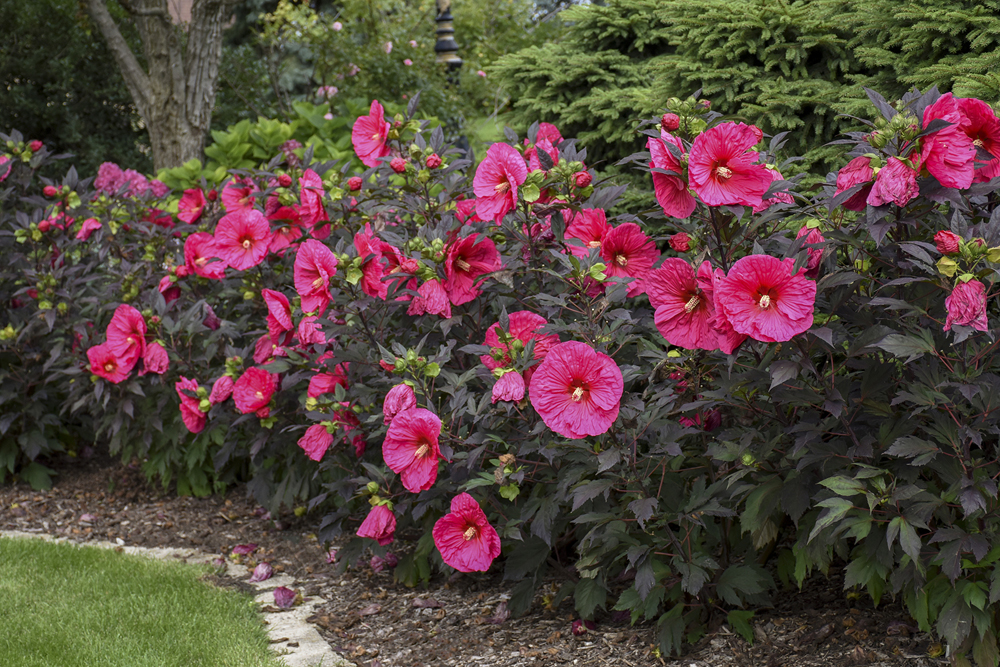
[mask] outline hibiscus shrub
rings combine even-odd
[[[819,190],[805,193],[781,176],[783,139],[725,119],[693,99],[642,125],[648,149],[621,162],[651,172],[659,208],[609,217],[624,188],[594,181],[583,151],[547,123],[491,146],[478,166],[408,111],[387,120],[378,101],[352,127],[353,150],[365,167],[276,156],[265,169],[237,170],[220,191],[164,192],[165,186],[105,164],[91,189],[74,175],[4,210],[6,273],[13,279],[2,349],[53,393],[38,413],[59,424],[72,418],[182,491],[206,492],[238,479],[271,511],[315,512],[321,539],[352,532],[336,559],[345,568],[370,549],[379,568],[394,563],[396,580],[414,586],[437,571],[475,572],[499,566],[514,585],[507,605],[514,614],[529,608],[541,583],[556,574],[562,585],[545,599],[552,606],[570,598],[583,620],[611,611],[655,623],[664,652],[697,640],[716,613],[751,640],[753,611],[780,587],[800,586],[810,573],[842,564],[847,587],[902,598],[921,629],[943,635],[957,661],[997,664],[995,603],[1000,597],[995,399],[1000,383],[989,322],[1000,237],[995,191],[1000,187],[1000,122],[989,105],[931,91],[890,104],[871,92],[875,119],[845,140],[850,161]],[[33,157],[17,144],[15,183],[28,185]],[[390,554],[397,532],[415,543],[405,554]],[[39,457],[20,443],[18,463]]]

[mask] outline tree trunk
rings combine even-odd
[[[185,41],[183,28],[174,24],[167,9],[167,0],[118,0],[135,21],[141,37],[147,66],[144,70],[124,39],[107,9],[106,0],[87,0],[88,11],[110,47],[139,113],[149,131],[155,169],[176,167],[189,160],[203,157],[204,139],[209,129],[222,50],[223,23],[228,19],[237,0],[194,0]]]

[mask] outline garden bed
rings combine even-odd
[[[943,650],[932,638],[920,633],[898,603],[887,602],[875,609],[867,595],[846,595],[836,567],[828,580],[813,576],[799,593],[777,595],[774,609],[759,610],[753,624],[757,640],[752,647],[723,625],[694,645],[683,659],[659,659],[654,652],[655,629],[650,623],[634,626],[599,613],[595,629],[577,637],[572,632],[573,611],[571,601],[547,610],[541,597],[552,588],[544,585],[530,612],[523,617],[503,619],[503,602],[508,590],[496,567],[493,573],[433,578],[428,589],[410,588],[394,583],[390,569],[376,573],[366,562],[339,576],[326,561],[328,551],[314,538],[312,517],[271,519],[238,488],[221,498],[176,497],[148,484],[139,470],[98,456],[89,460],[54,462],[59,475],[51,491],[38,492],[23,484],[0,486],[0,529],[45,532],[79,541],[120,540],[129,545],[195,547],[205,552],[228,556],[237,544],[258,543],[257,558],[294,577],[304,595],[319,595],[331,601],[312,620],[332,646],[360,667],[438,665],[498,666],[567,664],[583,667],[649,665],[753,665],[770,666],[925,665],[944,664],[946,660],[927,656]],[[241,585],[224,577],[214,580],[223,585]]]

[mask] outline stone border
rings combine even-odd
[[[309,597],[300,605],[290,609],[272,612],[260,611],[272,642],[272,649],[288,667],[354,667],[354,664],[339,656],[321,636],[315,627],[306,621],[325,600],[318,597]],[[191,548],[149,548],[125,545],[120,539],[118,543],[99,541],[83,543],[42,533],[0,530],[0,537],[42,539],[48,541],[117,550],[122,553],[147,557],[163,561],[210,565],[217,556],[205,554]],[[245,567],[226,559],[226,576],[243,580],[261,592],[254,599],[261,607],[273,605],[273,589],[282,586],[294,588],[295,582],[290,576],[282,574],[261,582],[249,582],[250,571]]]

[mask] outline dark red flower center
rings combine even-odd
[[[253,243],[252,237],[244,236],[241,244],[243,248],[249,250]]]
[[[109,373],[113,372],[116,368],[116,366],[114,362],[109,361],[104,364],[104,370]]]

